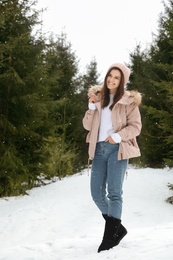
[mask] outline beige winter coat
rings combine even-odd
[[[140,156],[140,150],[137,143],[136,138],[140,134],[142,125],[141,124],[141,118],[139,110],[139,106],[141,102],[141,94],[136,91],[125,91],[123,96],[115,105],[112,110],[112,122],[115,133],[118,133],[122,139],[119,148],[118,156],[118,160],[127,159]],[[89,159],[92,160],[94,156],[95,152],[96,145],[98,137],[98,133],[100,124],[101,112],[101,105],[100,101],[95,104],[97,108],[96,110],[90,110],[92,109],[87,110],[83,119],[83,127],[90,132],[88,134],[85,142],[89,143],[89,147],[88,151],[89,155]]]

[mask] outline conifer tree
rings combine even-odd
[[[66,42],[66,35],[62,34],[55,42],[52,37],[49,43],[43,37],[38,30],[34,36],[33,30],[39,23],[39,13],[34,9],[36,2],[27,0],[0,1],[0,9],[1,13],[0,22],[0,80],[1,84],[0,93],[0,196],[4,196],[15,195],[23,193],[28,189],[40,183],[46,178],[52,179],[55,175],[59,177],[75,173],[81,166],[83,162],[81,159],[83,154],[81,147],[81,137],[83,130],[81,119],[83,115],[83,104],[80,93],[80,88],[83,84],[83,76],[78,75],[78,64],[75,54],[71,49],[71,44]]]
[[[43,135],[42,128],[44,124],[44,118],[46,118],[48,112],[45,100],[46,100],[47,91],[45,85],[44,80],[46,73],[43,63],[43,59],[44,41],[37,31],[37,37],[34,37],[32,31],[35,25],[38,24],[38,17],[39,13],[34,10],[35,2],[31,2],[26,0],[2,0],[0,3],[0,78],[1,85],[0,90],[0,196],[13,195],[25,192],[26,189],[32,187],[41,171],[40,167],[42,160],[41,153],[43,142]]]
[[[50,96],[54,102],[54,107],[51,114],[50,113],[50,118],[53,123],[54,131],[53,135],[54,137],[53,141],[54,151],[54,171],[56,171],[58,176],[63,176],[75,173],[78,169],[79,159],[78,161],[77,142],[78,136],[76,133],[76,126],[78,122],[78,118],[79,112],[77,105],[77,91],[79,86],[78,73],[78,65],[76,56],[72,49],[71,43],[67,42],[66,34],[62,33],[58,38],[50,37],[48,47],[46,53],[46,65],[48,68],[48,77],[51,79],[49,83],[49,88]],[[52,160],[50,160],[49,167],[52,167]]]
[[[159,31],[157,36],[149,49],[141,52],[139,46],[131,56],[132,66],[131,86],[128,88],[133,88],[137,86],[143,95],[143,101],[141,106],[143,126],[140,142],[142,151],[142,156],[140,159],[144,165],[152,167],[163,167],[166,165],[172,168],[173,164],[173,110],[173,73],[172,75],[173,67],[173,44],[172,46],[173,38],[173,1],[169,1],[169,5],[165,5],[165,12],[160,16]]]
[[[150,54],[155,66],[154,68],[155,72],[159,77],[159,80],[152,82],[156,90],[156,95],[159,101],[158,107],[154,108],[148,108],[148,113],[153,117],[158,118],[158,128],[161,133],[160,137],[162,145],[162,157],[163,163],[173,168],[173,1],[171,0],[168,3],[168,5],[164,4],[165,10],[161,17],[159,23],[159,34],[154,45],[151,48]]]
[[[50,94],[56,105],[55,108],[50,116],[52,122],[54,122],[54,138],[55,152],[54,165],[58,170],[59,176],[63,176],[67,174],[72,174],[78,171],[86,165],[87,158],[87,148],[85,140],[86,133],[83,128],[82,121],[87,105],[87,93],[88,87],[92,84],[98,84],[98,79],[99,75],[97,71],[97,64],[94,58],[87,67],[87,72],[83,75],[78,74],[78,63],[76,55],[72,50],[71,43],[67,42],[66,34],[62,33],[55,41],[52,36],[50,40],[50,44],[46,53],[49,78],[51,78],[50,87]],[[52,163],[50,162],[49,166],[51,167]]]

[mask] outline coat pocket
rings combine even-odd
[[[131,139],[133,140],[130,140],[126,142],[123,142],[123,140],[120,144],[121,159],[128,159],[136,157],[139,157],[141,155],[140,150],[136,141],[136,139]]]

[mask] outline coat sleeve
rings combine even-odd
[[[84,117],[82,121],[83,125],[84,128],[89,131],[91,130],[94,116],[96,112],[96,110],[92,110],[91,109],[87,110]]]
[[[141,121],[141,117],[140,113],[139,108],[137,105],[131,104],[131,106],[130,104],[126,110],[126,126],[119,131],[117,133],[121,136],[122,140],[123,141],[127,141],[132,139],[139,135],[141,131],[142,125]]]

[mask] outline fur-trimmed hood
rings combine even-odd
[[[133,103],[137,105],[138,106],[140,105],[142,101],[142,97],[141,93],[137,92],[139,91],[133,90],[125,90],[125,92],[123,96],[118,102],[119,103],[124,104],[128,104],[126,105]],[[88,97],[89,97],[94,93],[97,97],[98,95],[98,101],[100,101],[101,97],[101,92],[102,86],[100,85],[92,85],[88,90]]]
[[[125,104],[125,105],[132,104],[132,103],[138,106],[141,104],[142,98],[141,94],[138,91],[134,90],[130,90],[132,91],[128,90],[128,92],[126,89],[125,92],[121,99],[118,102],[118,103]]]

